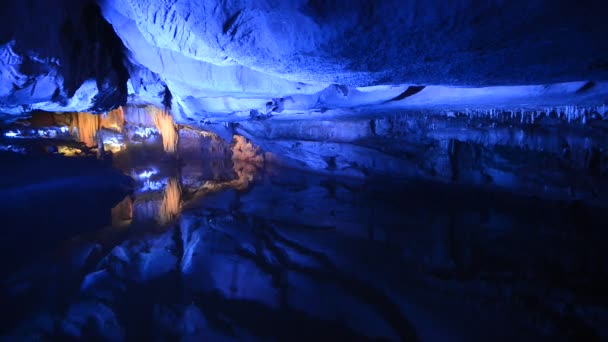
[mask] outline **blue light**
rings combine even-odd
[[[135,132],[134,134],[142,138],[149,138],[151,135],[159,133],[157,132],[159,131],[153,128],[145,127],[137,127],[135,128]]]
[[[141,179],[147,179],[154,175],[158,173],[158,171],[154,169],[150,170],[148,170],[141,172],[143,173],[138,174],[138,177]]]
[[[7,137],[15,137],[22,134],[21,133],[18,129],[16,132],[12,131],[6,132],[4,135]]]
[[[154,181],[146,180],[139,190],[140,194],[141,193],[148,191],[156,191],[160,190],[165,186],[167,182],[166,180],[160,181]]]
[[[21,154],[25,154],[26,152],[25,148],[21,147],[14,146],[10,145],[0,145],[0,151],[7,151]]]

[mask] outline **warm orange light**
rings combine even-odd
[[[177,148],[178,137],[178,133],[174,124],[174,120],[170,113],[164,110],[153,107],[149,107],[155,125],[162,137],[163,145],[164,150],[169,153],[175,153]]]
[[[232,152],[233,168],[238,177],[236,180],[232,181],[231,185],[237,189],[241,190],[248,187],[258,169],[262,167],[264,162],[263,156],[260,154],[259,147],[255,146],[244,137],[239,135],[233,135],[233,141]]]
[[[118,132],[122,132],[123,128],[124,128],[125,118],[124,112],[122,107],[118,107],[117,109],[111,111],[106,114],[102,114],[100,120],[100,128],[106,128],[114,130]]]
[[[123,225],[128,224],[132,221],[133,217],[133,201],[131,196],[127,196],[111,210],[112,226],[116,227]]]
[[[159,215],[159,220],[161,224],[167,223],[176,218],[180,212],[181,206],[181,187],[176,179],[170,179],[167,184],[161,205]]]
[[[78,112],[73,115],[70,125],[70,131],[73,135],[76,128],[79,140],[89,147],[93,147],[96,146],[96,134],[100,126],[99,123],[99,116],[88,113],[82,112]]]
[[[59,146],[57,146],[58,152],[59,153],[65,156],[78,156],[83,155],[83,154],[82,150],[77,148],[61,145]]]

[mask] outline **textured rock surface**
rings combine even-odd
[[[61,0],[51,5],[44,1],[14,2],[3,4],[2,16],[0,23],[0,107],[2,112],[16,113],[27,112],[38,108],[53,111],[73,111],[80,110],[103,111],[118,106],[126,101],[127,90],[126,83],[128,76],[123,61],[124,48],[111,27],[103,18],[99,9],[94,3],[69,0]]]
[[[276,1],[260,0],[215,2],[206,0],[161,2],[104,0],[102,7],[116,11],[105,13],[111,23],[117,12],[133,21],[139,33],[146,41],[159,48],[175,52],[184,57],[221,66],[240,65],[257,71],[298,81],[328,82],[355,85],[409,83],[467,85],[546,83],[606,76],[605,65],[608,49],[602,40],[608,30],[601,22],[601,1],[591,1],[585,7],[574,3],[541,1],[521,2],[490,1],[483,3],[470,0],[446,5],[443,1],[402,1],[392,0],[379,2],[370,0],[346,1]],[[132,30],[125,30],[123,37],[127,43],[136,38]],[[123,26],[115,25],[120,34]]]
[[[177,0],[166,2],[99,0],[104,21],[94,3],[65,0],[50,5],[43,0],[10,3],[4,8],[0,25],[0,111],[15,114],[37,109],[56,111],[79,110],[102,111],[125,101],[127,90],[131,95],[128,101],[162,104],[166,88],[172,95],[174,113],[179,121],[192,117],[205,120],[220,113],[247,112],[253,109],[264,111],[266,104],[277,99],[290,97],[299,107],[317,97],[353,94],[356,86],[417,84],[473,86],[543,84],[570,81],[605,80],[608,76],[608,45],[604,43],[608,28],[602,24],[602,1],[589,1],[583,6],[572,2],[528,1],[460,1],[451,5],[440,1],[340,1],[283,1],[255,0],[239,1]],[[358,106],[362,100],[349,98],[341,103],[348,106]],[[342,84],[335,92],[330,84]],[[330,85],[330,93],[321,92]]]

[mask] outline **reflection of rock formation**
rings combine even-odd
[[[156,127],[160,133],[162,137],[163,145],[164,150],[169,153],[175,153],[177,146],[178,136],[177,131],[174,124],[173,118],[170,113],[164,110],[159,109],[155,107],[148,107],[154,109],[150,111],[153,118],[154,123]]]
[[[237,160],[235,160],[233,166],[235,172],[238,178],[230,182],[230,186],[231,186],[239,190],[243,190],[247,188],[254,177],[257,171],[261,166],[261,164],[254,163]]]
[[[248,187],[258,169],[263,165],[264,160],[262,155],[260,154],[259,147],[255,146],[245,138],[239,135],[234,135],[233,138],[234,144],[232,148],[233,155],[232,157],[234,170],[238,177],[239,178],[231,182],[234,187],[240,190]]]
[[[167,223],[172,220],[176,218],[180,211],[181,207],[181,188],[177,180],[172,178],[168,181],[160,208],[159,215],[159,220],[161,224]]]
[[[234,144],[232,148],[233,154],[232,159],[251,163],[263,163],[263,157],[259,153],[259,147],[255,146],[244,137],[239,135],[234,135],[233,138]]]
[[[264,159],[260,152],[259,147],[255,146],[244,137],[235,135],[231,146],[232,156],[232,169],[237,177],[229,181],[213,180],[208,180],[194,190],[191,190],[185,207],[191,204],[211,193],[223,190],[228,188],[232,188],[238,190],[244,190],[248,188],[260,168],[264,167]],[[207,162],[213,162],[211,159]]]

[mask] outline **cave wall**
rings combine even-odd
[[[583,124],[581,120],[569,122],[562,112],[532,113],[527,113],[499,112],[493,117],[471,117],[464,113],[446,114],[430,111],[405,111],[400,113],[375,112],[373,116],[356,116],[328,119],[285,119],[255,120],[240,122],[235,128],[236,132],[247,137],[269,154],[270,162],[288,167],[332,175],[360,178],[409,179],[478,187],[556,199],[571,199],[607,203],[608,152],[605,147],[608,143],[605,121],[599,116]],[[534,122],[529,118],[538,115]]]
[[[38,108],[57,111],[84,110],[95,112],[110,110],[126,102],[128,76],[124,62],[125,49],[112,28],[103,18],[97,4],[92,1],[80,1],[64,0],[50,4],[44,1],[12,2],[3,8],[0,29],[0,60],[0,107],[3,112],[16,113],[31,111]]]

